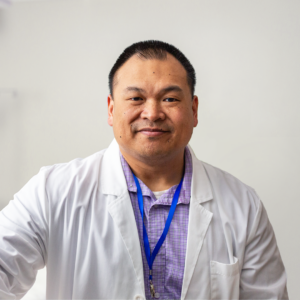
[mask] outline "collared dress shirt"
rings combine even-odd
[[[180,299],[184,272],[189,213],[189,206],[191,195],[192,165],[192,158],[189,150],[186,146],[185,151],[185,169],[182,187],[175,212],[166,238],[157,255],[154,261],[152,270],[153,274],[152,282],[159,299]],[[152,253],[164,229],[175,191],[178,185],[173,186],[157,199],[151,190],[138,178],[141,187],[144,203],[144,222],[148,235],[151,252]],[[128,188],[138,230],[141,248],[144,272],[145,292],[147,299],[151,299],[149,281],[149,269],[145,253],[143,241],[143,228],[141,215],[139,209],[137,194],[137,189],[130,167],[120,152],[121,162]]]

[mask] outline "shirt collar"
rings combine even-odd
[[[178,200],[178,204],[180,203],[185,204],[189,204],[191,196],[191,192],[192,170],[192,159],[191,154],[187,146],[185,149],[185,171],[181,190],[180,195]],[[132,172],[127,162],[120,151],[120,155],[121,163],[125,177],[129,193],[130,192],[137,193],[137,188],[133,177]],[[161,197],[159,202],[163,204],[171,204],[173,196],[178,185],[174,185]],[[143,196],[153,197],[152,191],[138,178],[140,184]]]

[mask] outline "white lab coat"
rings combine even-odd
[[[47,299],[145,299],[143,268],[140,243],[136,223],[119,156],[119,148],[115,139],[108,148],[84,159],[76,159],[68,163],[45,167],[22,188],[0,215],[0,299],[19,299],[33,285],[37,271],[47,265]],[[254,190],[229,174],[197,159],[191,149],[193,165],[192,192],[190,207],[186,257],[181,299],[287,299],[285,270],[278,250],[274,234],[263,205]]]

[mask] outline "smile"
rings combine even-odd
[[[139,132],[145,135],[152,137],[163,135],[163,134],[169,132],[167,131],[163,131],[162,129],[156,128],[144,128],[138,131]]]

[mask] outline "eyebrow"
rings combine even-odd
[[[183,92],[183,91],[179,86],[175,85],[170,85],[172,86],[169,86],[165,88],[164,88],[159,92],[161,93],[165,93],[174,91],[177,92]],[[124,90],[125,92],[132,91],[143,93],[145,93],[145,90],[141,88],[133,86],[130,86],[128,87]]]
[[[163,93],[175,91],[176,92],[183,92],[183,91],[179,86],[175,85],[170,85],[172,86],[169,86],[161,90],[161,92],[165,92]]]
[[[131,86],[127,87],[124,91],[126,92],[130,91],[141,92],[142,93],[146,91],[142,89],[137,87]]]

